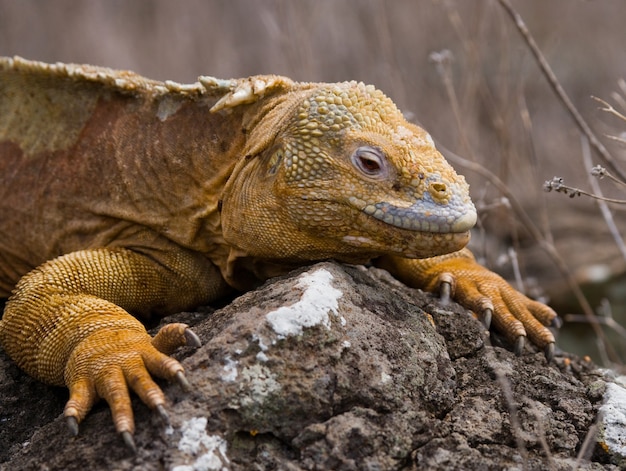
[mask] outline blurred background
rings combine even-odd
[[[392,98],[410,119],[427,129],[458,171],[466,175],[480,213],[480,223],[473,235],[472,247],[479,259],[528,293],[549,301],[567,321],[558,338],[558,345],[607,365],[623,365],[626,359],[626,294],[625,259],[594,200],[543,191],[543,182],[559,175],[570,185],[590,191],[590,178],[583,162],[585,145],[575,124],[540,71],[514,24],[496,0],[180,0],[0,0],[0,55],[18,55],[35,61],[84,63],[131,70],[154,79],[194,82],[199,74],[227,78],[269,73],[280,74],[302,81],[329,81],[358,80],[374,84]],[[621,0],[511,0],[578,110],[623,168],[626,146],[608,136],[626,137],[626,122],[600,109],[592,95],[606,100],[623,112],[619,80],[626,78],[626,3]],[[626,200],[626,187],[612,184],[606,178],[598,182],[606,195]],[[577,294],[579,286],[602,328],[594,331]],[[625,234],[624,205],[611,206],[618,233]],[[593,164],[601,163],[592,152]],[[454,153],[470,163],[454,159]]]

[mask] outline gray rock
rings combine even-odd
[[[502,347],[492,347],[479,322],[454,303],[443,307],[433,296],[403,286],[380,270],[323,263],[294,272],[240,297],[216,312],[183,313],[165,320],[189,322],[204,342],[202,348],[178,351],[195,390],[186,394],[175,385],[162,384],[170,402],[171,427],[164,424],[135,398],[137,455],[133,455],[116,435],[106,405],[99,404],[82,424],[78,438],[70,437],[60,416],[67,393],[62,389],[41,385],[18,370],[3,353],[0,358],[0,468],[17,469],[223,470],[326,470],[459,469],[618,469],[592,437],[585,442],[602,402],[603,375],[593,364],[562,354],[549,366],[541,354],[529,347],[520,358]]]

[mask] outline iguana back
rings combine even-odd
[[[123,75],[105,68],[65,65],[39,67],[2,60],[0,64],[0,173],[3,177],[0,195],[0,296],[7,296],[24,273],[57,256],[77,250],[97,247],[126,246],[159,249],[169,242],[204,253],[215,251],[221,240],[217,211],[218,197],[240,154],[244,139],[242,130],[231,123],[241,121],[239,108],[223,113],[209,113],[210,109],[225,92],[211,94],[205,87],[182,90],[129,73]]]

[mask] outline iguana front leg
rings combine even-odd
[[[491,323],[514,345],[516,353],[521,353],[526,336],[535,344],[543,349],[549,361],[553,356],[555,339],[551,331],[547,328],[557,317],[556,313],[549,307],[542,303],[530,299],[516,290],[497,274],[478,264],[468,248],[457,252],[441,256],[417,260],[391,256],[381,258],[379,264],[409,286],[425,289],[429,291],[440,291],[446,296],[448,292],[457,302],[482,316],[487,326]]]
[[[22,278],[8,302],[0,326],[0,342],[16,363],[29,374],[47,383],[68,386],[70,394],[64,413],[73,432],[98,398],[104,398],[110,405],[116,428],[131,447],[134,424],[128,389],[129,385],[148,406],[164,414],[165,398],[159,387],[151,380],[150,374],[186,384],[182,366],[175,360],[165,355],[181,345],[200,345],[197,337],[182,324],[172,324],[165,327],[152,339],[138,320],[128,312],[148,316],[151,312],[173,312],[214,298],[220,285],[219,272],[208,262],[181,251],[157,263],[155,254],[145,255],[126,249],[99,249],[75,252],[45,263]]]

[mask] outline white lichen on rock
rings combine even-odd
[[[604,402],[599,411],[602,420],[600,436],[600,440],[606,450],[609,454],[619,456],[621,460],[626,460],[626,388],[622,385],[607,381],[604,396]],[[618,377],[617,383],[626,383],[626,377]]]
[[[206,432],[207,418],[203,417],[193,417],[189,420],[184,422],[181,428],[181,432],[182,436],[178,444],[178,450],[189,456],[191,463],[181,464],[171,468],[172,471],[227,471],[230,462],[227,456],[227,441],[218,435],[208,435]]]
[[[333,277],[330,272],[324,269],[319,269],[312,273],[307,273],[301,276],[296,287],[303,289],[303,293],[299,301],[289,306],[284,306],[267,314],[266,318],[268,322],[281,339],[291,335],[300,335],[305,327],[312,327],[320,324],[329,329],[331,328],[330,311],[337,316],[338,310],[338,299],[344,294],[332,285]]]
[[[269,347],[267,346],[261,337],[255,334],[254,336],[253,334],[253,341],[257,342],[260,350],[257,354],[256,357],[258,361],[265,362],[269,360],[269,359],[266,353]]]
[[[225,363],[223,367],[224,372],[221,377],[222,380],[228,382],[232,382],[236,380],[238,373],[237,367],[239,363],[238,361],[234,360],[228,356],[224,360]]]
[[[266,397],[270,395],[278,392],[282,389],[276,378],[276,375],[267,367],[259,364],[255,364],[245,368],[241,372],[241,390],[237,402],[244,406],[248,406],[254,404],[260,404],[264,402]]]

